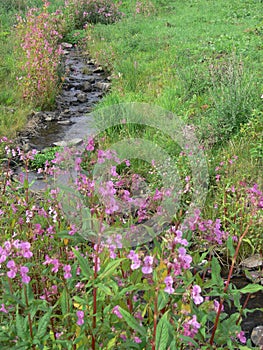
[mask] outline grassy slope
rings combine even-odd
[[[262,117],[259,113],[262,105],[262,38],[263,34],[262,5],[261,1],[201,1],[171,1],[162,7],[157,0],[155,4],[156,14],[148,17],[134,14],[135,5],[129,5],[130,14],[123,21],[111,26],[98,25],[90,30],[87,46],[92,55],[112,71],[116,78],[113,82],[112,92],[108,94],[102,103],[102,107],[124,101],[142,101],[159,105],[175,113],[188,122],[195,124],[198,133],[209,146],[209,157],[214,165],[222,153],[239,155],[246,166],[246,174],[257,179],[260,173],[260,162],[250,158],[251,130],[241,138],[239,134],[240,124],[248,121],[254,113],[261,124],[262,133]],[[237,178],[244,174],[244,168],[240,167]],[[238,134],[237,139],[233,138],[233,134]]]

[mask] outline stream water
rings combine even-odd
[[[45,111],[39,112],[34,115],[35,121],[33,124],[38,129],[34,132],[36,128],[25,130],[21,133],[20,138],[23,144],[26,144],[28,148],[33,148],[40,150],[51,146],[60,141],[68,142],[74,139],[85,139],[94,132],[93,119],[90,113],[95,105],[103,96],[110,87],[110,83],[101,67],[96,66],[94,62],[86,55],[74,48],[68,47],[64,52],[64,68],[66,77],[63,84],[61,92],[56,100],[56,107],[54,111]],[[66,47],[71,45],[65,45]]]

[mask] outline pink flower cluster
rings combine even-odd
[[[151,274],[153,271],[153,265],[154,259],[153,257],[148,255],[144,257],[142,269],[143,274]],[[132,270],[136,270],[136,269],[140,268],[140,267],[142,263],[140,259],[139,260],[139,255],[132,250],[131,250],[127,256],[132,262],[131,267]]]

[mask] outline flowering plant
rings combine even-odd
[[[36,349],[45,346],[51,349],[65,348],[120,349],[175,349],[218,348],[241,349],[246,337],[240,325],[245,310],[240,303],[240,293],[246,294],[262,290],[262,286],[254,284],[238,290],[233,287],[230,280],[241,243],[247,232],[243,232],[237,243],[225,232],[219,221],[203,220],[200,210],[189,220],[188,227],[180,229],[177,221],[163,227],[162,234],[137,247],[126,244],[132,232],[143,233],[138,227],[160,211],[162,193],[167,189],[159,189],[151,192],[136,192],[144,180],[137,174],[132,174],[129,160],[120,160],[114,152],[98,149],[93,139],[89,140],[83,153],[69,149],[56,154],[55,160],[45,163],[44,176],[59,176],[70,162],[70,169],[74,169],[72,184],[73,191],[61,185],[48,191],[44,197],[36,199],[34,193],[29,191],[28,166],[35,152],[25,153],[18,148],[13,148],[10,141],[3,137],[2,144],[6,152],[5,173],[1,186],[2,202],[0,220],[3,233],[1,237],[0,258],[2,278],[0,308],[1,327],[0,336],[2,345],[10,347],[17,346]],[[220,275],[221,266],[214,253],[215,245],[227,247],[232,257],[232,264],[226,282]],[[25,163],[25,170],[14,183],[10,164],[15,160]],[[109,161],[116,164],[109,166],[109,177],[100,175],[100,167],[95,182],[93,171],[95,164],[105,165]],[[224,312],[224,303],[233,297],[237,311],[230,316]],[[258,211],[263,209],[257,204],[262,202],[262,193],[257,189],[253,194],[253,208]],[[202,252],[195,248],[200,238],[204,244]],[[122,205],[125,209],[125,215],[119,213]]]

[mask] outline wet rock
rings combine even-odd
[[[256,254],[254,255],[249,257],[243,260],[240,264],[243,268],[250,269],[259,267],[263,265],[263,259],[262,255],[258,254]]]
[[[91,83],[89,81],[85,81],[87,82],[84,82],[82,86],[82,90],[85,92],[89,92],[92,90]]]
[[[69,43],[65,42],[62,42],[61,44],[62,48],[72,48],[73,45]]]
[[[251,335],[251,339],[252,341],[255,345],[260,347],[260,349],[263,349],[263,324],[262,326],[258,326],[253,329]]]
[[[101,82],[97,82],[95,85],[95,86],[103,91],[106,91],[110,89],[111,85],[111,83]]]
[[[96,67],[93,71],[93,73],[99,73],[103,72],[103,68],[100,66]]]
[[[54,146],[64,147],[75,146],[79,145],[83,143],[83,140],[80,138],[75,138],[75,139],[59,141],[53,143]]]
[[[86,80],[90,83],[92,84],[95,83],[95,78],[93,76],[90,76],[86,77]]]
[[[81,93],[77,94],[77,100],[81,102],[85,102],[87,99],[87,95],[84,93]]]
[[[63,120],[56,122],[61,125],[71,125],[74,123],[70,120]]]

